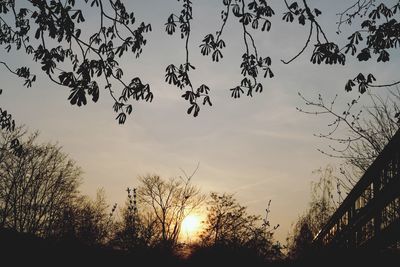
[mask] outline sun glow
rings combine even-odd
[[[200,216],[196,215],[187,215],[182,222],[181,226],[181,230],[182,238],[187,239],[193,239],[197,238],[199,233],[201,229],[201,220]]]

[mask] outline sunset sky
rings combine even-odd
[[[291,225],[305,209],[310,199],[310,182],[317,179],[311,172],[336,161],[319,153],[316,148],[327,148],[327,142],[312,135],[327,130],[327,118],[302,114],[295,109],[306,107],[298,95],[299,91],[307,97],[316,99],[319,93],[328,99],[339,93],[338,104],[343,105],[357,93],[344,93],[344,86],[347,80],[356,76],[359,72],[368,73],[373,72],[381,82],[392,82],[398,71],[399,58],[393,57],[389,63],[361,63],[348,55],[346,66],[311,65],[310,60],[312,47],[290,65],[285,65],[279,60],[291,58],[303,47],[309,29],[296,23],[290,24],[282,21],[283,5],[280,1],[270,1],[276,14],[272,21],[271,32],[255,34],[260,55],[272,57],[273,79],[262,79],[265,91],[250,98],[244,96],[239,99],[231,99],[229,90],[241,81],[240,66],[243,49],[242,33],[236,19],[230,18],[223,38],[228,46],[223,50],[224,58],[219,64],[200,54],[199,44],[206,34],[215,32],[221,25],[220,12],[223,7],[221,1],[209,0],[194,0],[194,17],[191,40],[191,62],[197,69],[191,73],[195,85],[206,84],[211,88],[212,107],[203,107],[198,118],[186,114],[188,103],[181,97],[182,91],[164,82],[166,65],[183,63],[185,59],[184,42],[178,36],[168,36],[164,30],[164,24],[171,12],[179,12],[181,2],[174,0],[137,0],[125,1],[127,8],[135,11],[137,21],[151,22],[153,31],[146,35],[148,42],[139,60],[128,54],[121,62],[126,81],[137,76],[150,85],[155,97],[152,103],[135,103],[133,112],[124,125],[117,125],[111,99],[106,91],[101,91],[99,102],[80,107],[70,105],[68,100],[69,90],[51,83],[29,57],[0,51],[1,59],[16,67],[26,64],[38,75],[38,80],[32,88],[24,88],[21,81],[1,67],[0,77],[3,93],[0,97],[0,105],[12,113],[17,123],[27,125],[30,130],[40,130],[42,141],[58,142],[84,171],[82,191],[93,196],[98,188],[104,187],[111,205],[115,202],[123,204],[126,196],[125,187],[136,187],[138,175],[158,174],[166,178],[182,175],[182,170],[191,173],[199,163],[199,168],[192,181],[206,193],[211,191],[233,193],[242,204],[249,207],[251,213],[262,214],[271,198],[271,223],[281,225],[276,234],[277,239],[284,242]],[[344,0],[326,1],[309,1],[311,5],[322,11],[320,22],[325,28],[329,38],[342,44],[350,31],[348,26],[344,26],[342,36],[335,35],[337,15],[349,1]],[[96,13],[92,9],[86,16],[90,33],[90,23],[98,24]]]

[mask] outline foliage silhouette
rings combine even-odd
[[[0,106],[0,129],[2,132],[5,131],[11,133],[15,131],[16,124],[14,119],[13,119],[11,114],[10,114],[5,110],[3,110]],[[8,148],[6,147],[8,147],[14,151],[14,153],[19,154],[22,152],[22,147],[17,136],[14,136],[14,138],[10,140],[9,139],[7,144],[3,144],[2,149],[3,150]],[[0,96],[2,93],[2,89],[0,89]],[[15,133],[14,133],[14,135],[19,135]]]
[[[5,46],[6,51],[22,50],[28,55],[32,55],[34,61],[40,63],[42,71],[55,83],[70,88],[70,94],[68,99],[72,105],[86,105],[88,95],[94,103],[98,101],[101,86],[107,90],[114,101],[113,110],[118,113],[117,119],[120,124],[124,123],[127,115],[131,114],[133,107],[130,101],[152,101],[153,95],[148,84],[144,84],[137,76],[129,82],[123,80],[124,69],[120,68],[118,60],[128,51],[138,58],[141,54],[146,41],[144,34],[151,31],[151,26],[142,22],[135,29],[133,25],[136,21],[133,12],[129,13],[121,1],[109,1],[108,6],[105,5],[107,1],[100,0],[84,1],[85,8],[95,9],[99,15],[100,21],[98,30],[88,36],[84,36],[82,25],[85,21],[84,10],[77,7],[74,0],[60,1],[26,1],[22,3],[12,0],[0,2],[0,44]],[[36,76],[31,74],[30,69],[24,66],[13,71],[6,62],[0,61],[13,74],[25,79],[24,85],[28,87],[36,80]],[[119,96],[114,92],[117,85],[122,88]]]
[[[176,86],[181,89],[190,88],[182,96],[185,100],[189,101],[190,106],[187,111],[188,114],[193,113],[194,118],[198,116],[200,109],[198,102],[202,100],[203,105],[207,104],[212,107],[212,105],[209,94],[210,88],[204,84],[201,85],[195,90],[190,79],[189,72],[192,68],[193,71],[196,68],[189,62],[189,44],[191,29],[191,20],[193,20],[193,12],[192,1],[188,0],[182,0],[182,8],[180,15],[172,14],[169,16],[166,25],[166,32],[171,35],[175,33],[175,29],[178,22],[181,33],[181,38],[185,40],[185,48],[186,56],[185,63],[179,65],[179,68],[173,64],[170,65],[166,68],[165,81]]]
[[[273,236],[274,232],[280,225],[271,226],[268,218],[270,211],[270,201],[266,210],[266,215],[263,220],[261,216],[249,215],[245,207],[240,205],[232,195],[224,194],[211,193],[208,205],[208,211],[207,218],[205,222],[205,228],[201,236],[201,243],[203,247],[208,247],[225,250],[243,249],[253,253],[263,260],[273,260],[280,257],[280,244],[273,244]]]
[[[98,101],[101,87],[107,90],[114,102],[113,108],[117,115],[116,120],[121,124],[125,122],[127,117],[134,110],[132,101],[152,101],[153,95],[148,84],[144,83],[138,76],[128,81],[124,79],[124,69],[118,62],[130,52],[135,58],[140,56],[147,41],[145,34],[151,30],[151,25],[143,22],[136,24],[136,16],[127,10],[122,0],[105,1],[101,0],[86,0],[77,5],[74,0],[56,1],[48,2],[44,0],[24,1],[7,0],[0,2],[0,44],[10,53],[21,49],[25,54],[33,56],[33,60],[39,63],[43,72],[55,83],[70,88],[69,102],[73,105],[86,105],[90,96],[93,103]],[[377,55],[377,62],[389,62],[392,51],[398,47],[400,38],[400,29],[397,16],[400,9],[400,2],[388,3],[374,0],[368,1],[358,0],[338,14],[338,35],[345,24],[352,25],[356,30],[349,36],[346,44],[342,47],[331,39],[318,21],[324,14],[318,9],[311,6],[308,1],[286,1],[282,3],[285,9],[282,20],[291,23],[297,21],[301,27],[309,27],[309,32],[304,45],[297,54],[287,60],[280,60],[287,65],[306,53],[307,47],[314,46],[310,61],[314,64],[345,64],[347,53],[361,61],[370,61],[373,55]],[[275,12],[267,0],[222,0],[222,25],[215,34],[206,34],[200,45],[200,52],[205,56],[211,56],[212,61],[219,62],[223,59],[222,49],[227,45],[222,38],[225,27],[229,23],[229,18],[233,17],[238,20],[238,27],[242,30],[245,49],[240,67],[243,78],[239,84],[230,90],[232,98],[238,98],[244,93],[250,97],[255,92],[263,92],[264,84],[259,81],[259,73],[263,72],[264,77],[273,78],[274,74],[271,69],[272,58],[260,56],[252,30],[269,31]],[[201,104],[211,106],[210,89],[205,83],[195,87],[188,72],[195,69],[189,58],[189,45],[192,28],[194,4],[189,0],[177,0],[183,4],[179,14],[172,13],[167,19],[164,30],[169,34],[174,34],[180,27],[180,35],[185,43],[185,60],[181,65],[170,64],[166,69],[165,79],[167,83],[172,84],[185,91],[182,97],[189,102],[188,114],[198,116]],[[370,87],[396,86],[400,81],[384,84],[377,84],[374,74],[360,74],[346,82],[345,91],[351,91],[356,85],[361,95]],[[37,79],[27,66],[11,67],[8,62],[0,61],[3,66],[15,75],[24,79],[24,85],[29,87]],[[97,30],[87,36],[83,34],[88,8],[97,12],[100,22]],[[2,126],[11,123],[6,114],[1,113]],[[359,18],[363,19],[359,26],[353,26]]]
[[[259,56],[256,44],[253,36],[247,28],[251,26],[255,30],[259,29],[259,25],[262,24],[260,31],[269,31],[271,27],[271,21],[268,19],[275,14],[273,9],[268,5],[267,1],[249,1],[247,5],[245,1],[237,0],[227,0],[222,1],[225,8],[221,14],[223,23],[221,27],[216,33],[215,37],[211,33],[205,36],[200,46],[202,55],[207,56],[211,53],[212,61],[217,62],[223,58],[222,50],[226,45],[221,37],[228,20],[230,14],[233,14],[241,25],[243,33],[243,40],[245,47],[245,51],[242,56],[241,71],[243,78],[238,86],[230,89],[232,98],[238,98],[246,91],[247,96],[253,96],[253,91],[261,93],[263,90],[263,85],[257,79],[259,72],[264,71],[264,78],[268,77],[273,79],[274,75],[271,69],[271,58]]]

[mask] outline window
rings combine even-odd
[[[387,204],[386,206],[382,211],[382,216],[381,229],[384,229],[390,225],[391,223],[400,218],[400,197],[396,198]]]
[[[380,190],[381,190],[389,183],[398,176],[399,172],[399,162],[398,155],[394,154],[391,159],[387,162],[385,167],[382,171],[381,174],[381,183]]]
[[[373,237],[374,235],[374,220],[372,217],[372,219],[362,226],[360,230],[356,232],[356,245],[359,246],[363,244]]]
[[[357,198],[355,205],[355,209],[358,210],[364,207],[365,207],[366,203],[366,202],[363,196],[361,196]]]
[[[341,227],[342,228],[345,226],[347,226],[349,222],[349,212],[345,212],[342,217],[340,221]]]
[[[370,200],[374,197],[373,186],[373,182],[366,187],[361,195],[361,196],[358,197],[355,204],[355,209],[358,210],[366,206]]]

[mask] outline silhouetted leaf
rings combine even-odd
[[[126,120],[126,114],[122,112],[121,113],[120,112],[116,118],[116,121],[117,119],[119,124],[124,124]]]
[[[291,12],[288,12],[284,13],[284,15],[282,19],[286,21],[287,22],[293,22],[294,18],[292,13]]]
[[[301,25],[305,25],[305,21],[306,19],[304,15],[303,14],[299,16],[298,19],[298,20]]]
[[[352,87],[356,85],[355,84],[352,80],[348,80],[348,81],[345,86],[345,91],[348,92],[352,91]]]
[[[78,104],[77,105],[79,106],[88,104],[87,103],[86,98],[86,94],[84,89],[80,87],[76,87],[71,89],[71,93],[68,99],[72,105]]]
[[[370,50],[367,48],[363,48],[365,49],[362,49],[360,53],[359,53],[357,57],[359,61],[366,61],[370,59],[371,57]]]

